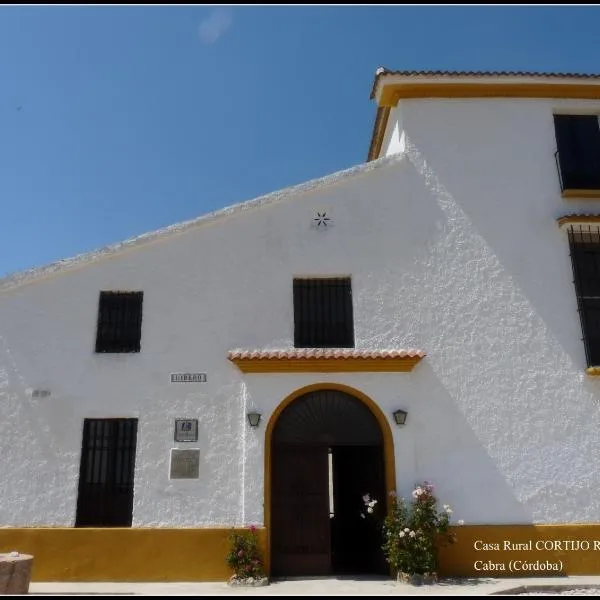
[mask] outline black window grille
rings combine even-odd
[[[76,520],[75,527],[131,527],[132,521],[135,459],[138,419],[115,419],[85,419],[84,423]]]
[[[140,352],[141,342],[142,309],[143,303],[143,292],[114,292],[100,291],[96,344],[96,353],[115,353]]]
[[[568,231],[571,258],[579,313],[583,335],[587,366],[600,366],[600,228],[596,226],[582,226],[571,226]]]
[[[293,282],[294,304],[294,342],[296,348],[335,348],[354,347],[353,309],[352,302],[351,282],[350,278],[318,278],[312,279],[296,278]]]
[[[600,190],[600,130],[599,117],[595,115],[554,115],[554,120],[557,146],[556,159],[560,182],[562,191],[569,190]]]

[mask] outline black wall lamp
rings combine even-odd
[[[406,421],[407,416],[407,412],[402,410],[397,410],[393,412],[393,414],[394,418],[397,425],[404,425]]]
[[[249,412],[248,411],[247,416],[250,426],[255,427],[259,425],[261,418],[261,414],[257,412]]]

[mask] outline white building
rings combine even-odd
[[[35,580],[188,580],[225,578],[229,528],[257,524],[267,562],[278,575],[382,571],[372,530],[359,519],[363,493],[370,492],[384,505],[391,489],[406,497],[421,480],[433,481],[439,497],[467,524],[458,530],[458,544],[442,553],[446,573],[475,574],[490,563],[508,563],[506,551],[484,551],[482,544],[534,541],[532,551],[513,552],[510,558],[560,561],[563,573],[600,574],[600,552],[591,540],[600,540],[600,387],[594,376],[600,372],[600,211],[600,76],[516,73],[410,73],[379,70],[372,90],[378,109],[367,163],[85,255],[8,277],[0,282],[0,552],[16,549],[35,554]],[[551,550],[544,540],[589,540],[590,551]],[[404,426],[394,422],[397,410],[407,413]]]

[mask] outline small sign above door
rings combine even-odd
[[[207,383],[207,373],[171,373],[171,383]]]

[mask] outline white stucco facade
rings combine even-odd
[[[594,522],[600,513],[600,383],[587,376],[567,240],[555,222],[558,215],[600,208],[600,201],[562,199],[554,161],[553,111],[574,109],[600,113],[600,101],[516,99],[403,99],[390,114],[380,159],[369,164],[93,255],[0,282],[0,481],[0,522],[3,526],[74,525],[83,418],[95,417],[138,417],[133,527],[205,527],[263,522],[265,426],[278,403],[301,386],[330,381],[355,388],[375,401],[390,421],[394,439],[398,492],[406,496],[418,481],[432,480],[442,501],[453,505],[455,518],[474,524]],[[293,348],[292,278],[321,275],[352,276],[355,347],[367,349],[419,348],[428,354],[411,373],[243,374],[225,357],[230,349]],[[144,290],[141,353],[105,356],[94,352],[99,290]],[[169,454],[173,447],[200,447],[200,477],[196,480],[169,480]],[[175,417],[199,418],[198,444],[173,443],[173,421]],[[171,384],[171,372],[206,372],[207,384]],[[330,214],[334,225],[322,231],[313,226],[316,211]],[[249,428],[245,414],[252,407],[264,415],[258,428]],[[409,412],[405,427],[393,425],[392,412],[399,407]],[[51,397],[31,398],[31,389],[50,389]]]

